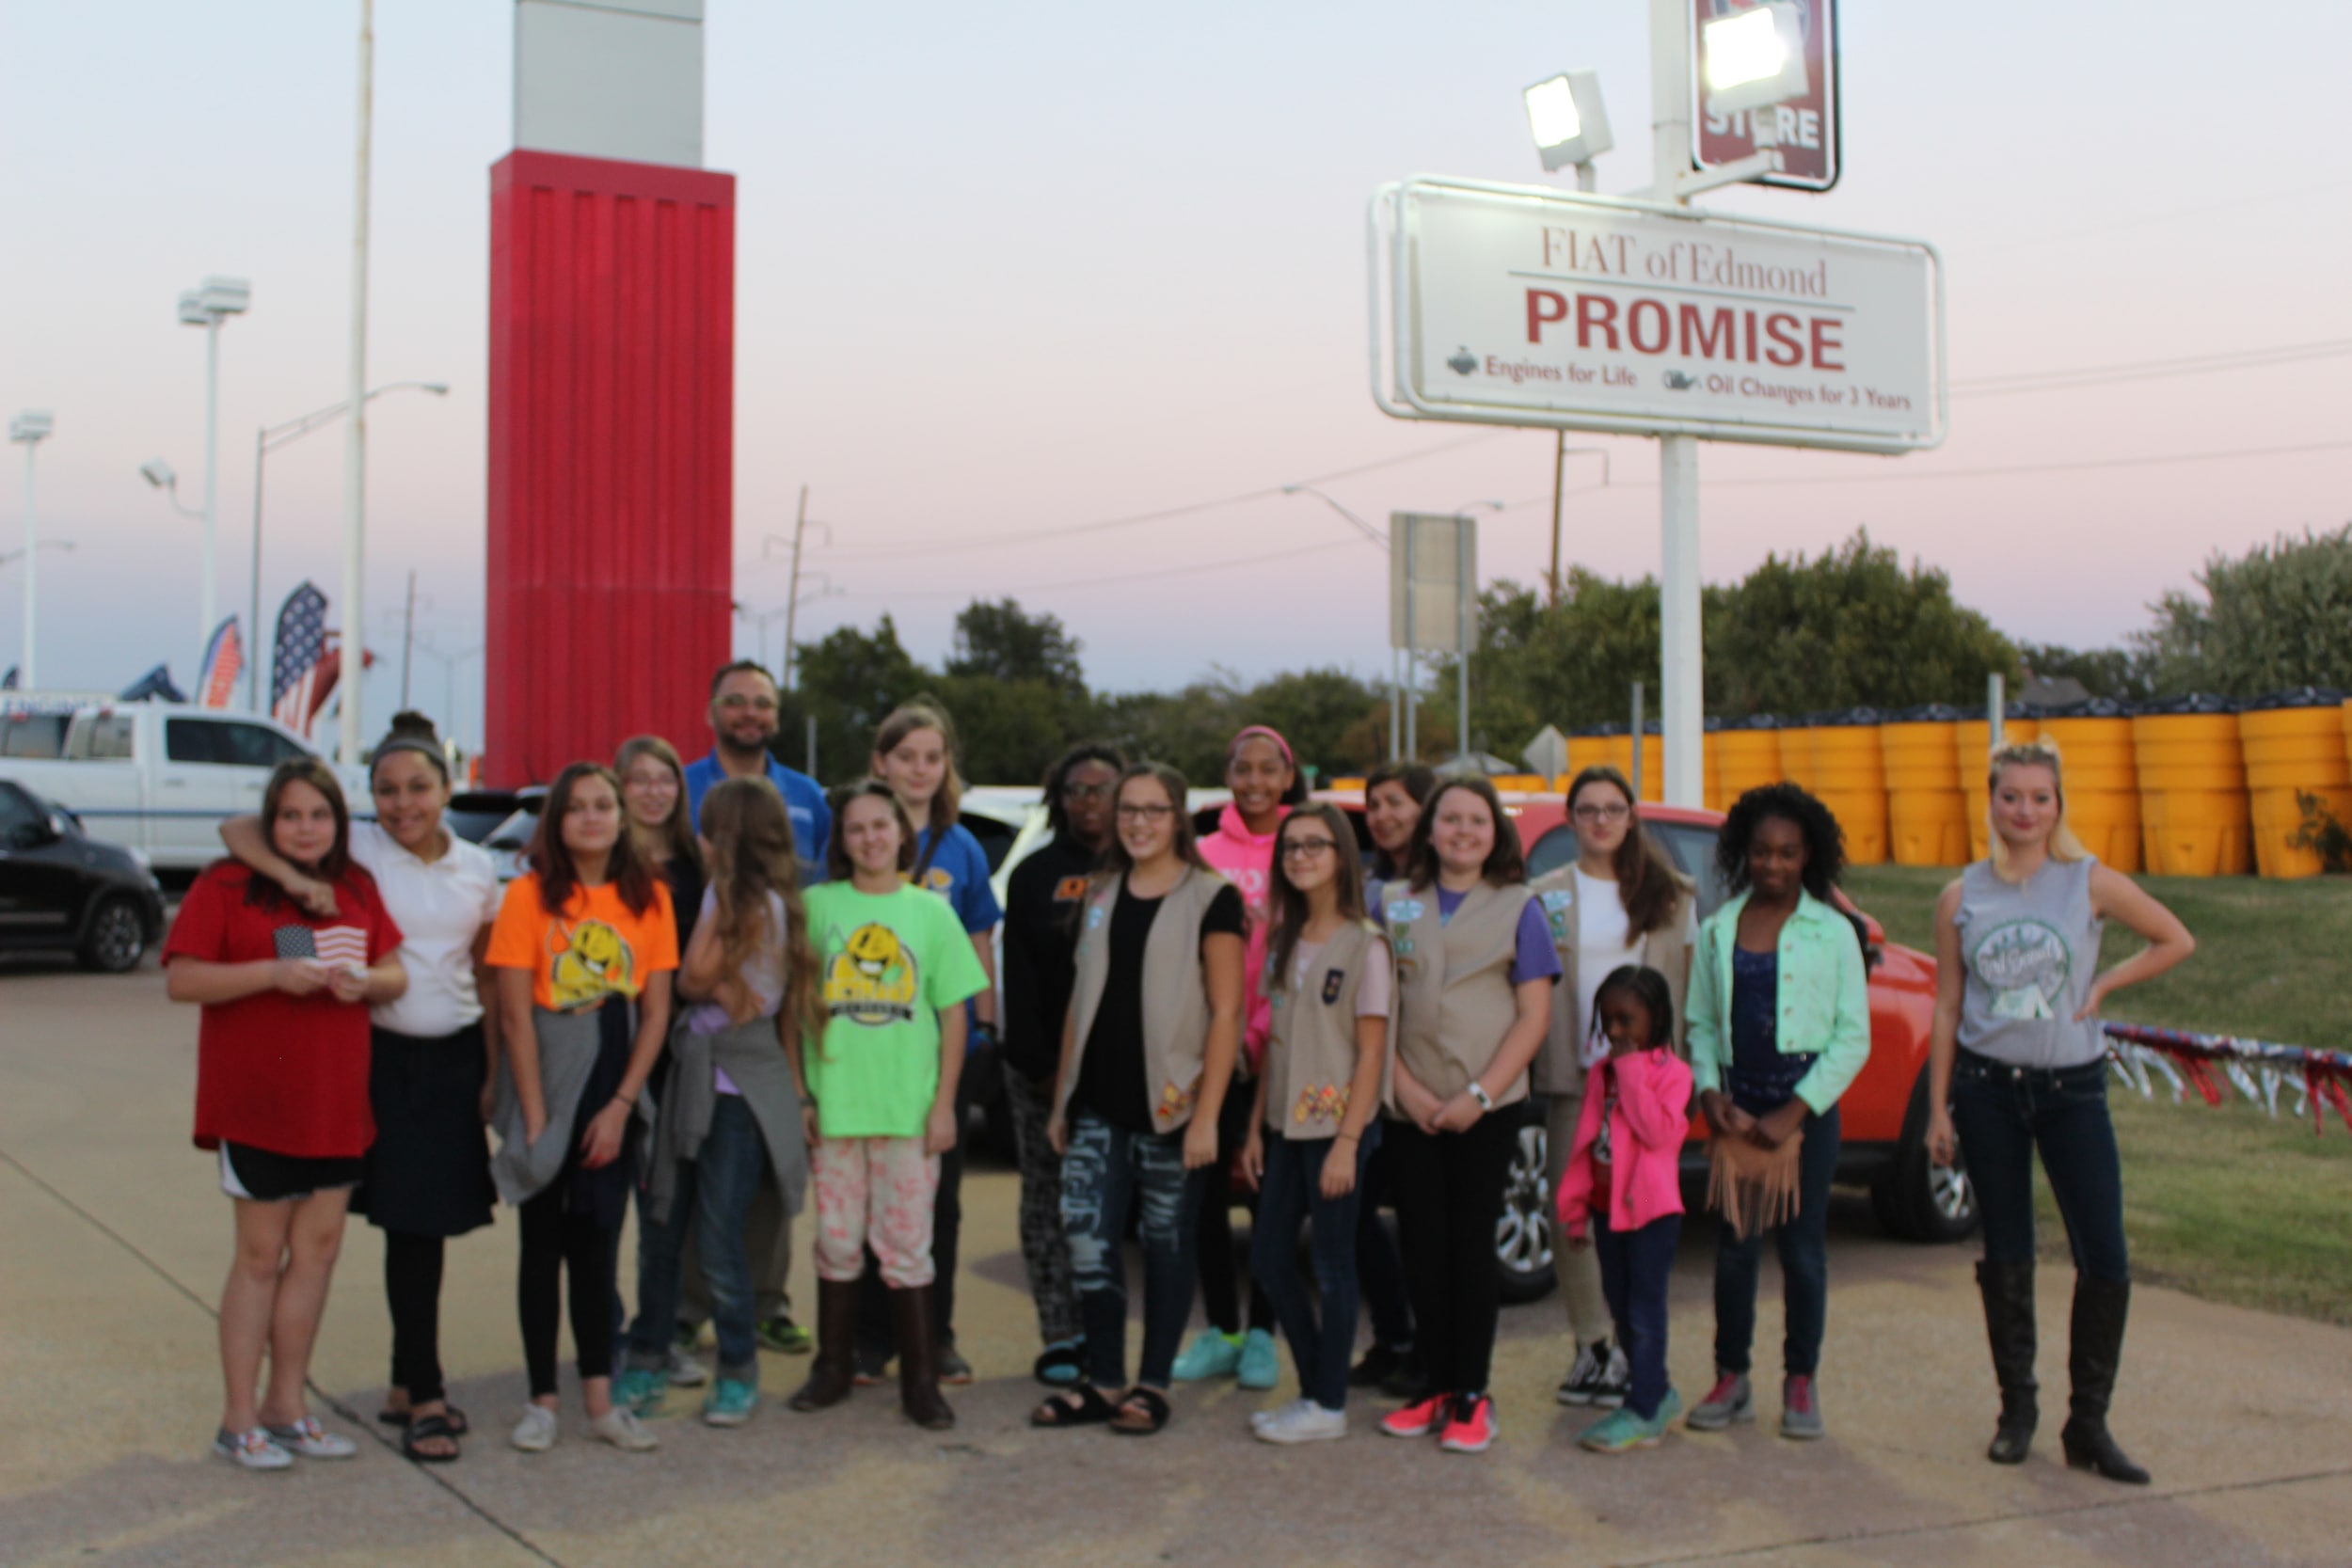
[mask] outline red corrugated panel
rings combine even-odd
[[[516,150],[491,169],[486,777],[493,787],[545,781],[575,758],[610,759],[620,740],[642,731],[667,736],[688,758],[707,751],[707,695],[710,673],[727,659],[730,642],[734,176],[689,169]]]

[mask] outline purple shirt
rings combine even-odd
[[[1514,986],[1540,979],[1557,980],[1564,974],[1545,914],[1539,901],[1531,898],[1522,910],[1515,938],[1515,953],[1509,978]],[[1444,925],[1467,896],[1467,892],[1452,892],[1438,886],[1437,893],[1440,926]],[[1385,927],[1385,901],[1374,901],[1372,908],[1375,919]]]

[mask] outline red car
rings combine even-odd
[[[1925,1148],[1926,1071],[1937,972],[1932,957],[1886,942],[1880,924],[1855,910],[1867,935],[1871,1025],[1870,1059],[1840,1101],[1842,1138],[1836,1181],[1869,1190],[1875,1213],[1892,1234],[1923,1242],[1951,1242],[1970,1234],[1978,1221],[1974,1194],[1963,1168],[1931,1166]],[[1551,1246],[1552,1201],[1545,1177],[1545,1126],[1539,1101],[1530,1101],[1497,1240],[1505,1273],[1505,1298],[1523,1302],[1552,1288]],[[1640,818],[1697,889],[1699,919],[1705,920],[1724,899],[1714,863],[1723,814],[1644,802]],[[1574,831],[1561,796],[1504,794],[1525,849],[1531,879],[1571,864],[1578,853]],[[1704,1190],[1708,1129],[1696,1117],[1683,1156],[1685,1185]],[[1359,843],[1368,847],[1359,790],[1319,793],[1356,816]]]

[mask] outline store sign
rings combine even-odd
[[[1588,195],[1425,178],[1384,188],[1374,204],[1373,293],[1391,307],[1385,331],[1375,325],[1373,367],[1375,399],[1397,417],[1887,451],[1935,446],[1946,430],[1940,261],[1933,247],[1915,242],[1713,215]]]
[[[1784,0],[1797,9],[1802,25],[1808,90],[1797,98],[1770,107],[1723,114],[1708,106],[1706,23],[1752,8],[1756,0],[1692,0],[1693,157],[1701,169],[1738,162],[1766,146],[1781,154],[1781,169],[1755,177],[1755,182],[1820,192],[1837,183],[1841,159],[1840,94],[1836,0]]]

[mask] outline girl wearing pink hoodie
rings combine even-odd
[[[1242,1052],[1220,1123],[1218,1159],[1207,1171],[1200,1211],[1198,1258],[1204,1313],[1210,1323],[1176,1361],[1173,1375],[1179,1382],[1234,1376],[1243,1388],[1272,1388],[1279,1374],[1272,1306],[1253,1283],[1245,1335],[1240,1311],[1237,1254],[1232,1227],[1230,1166],[1249,1135],[1250,1087],[1260,1069],[1271,1026],[1271,1006],[1260,983],[1267,948],[1273,859],[1277,835],[1290,808],[1306,798],[1305,784],[1287,741],[1270,727],[1252,725],[1238,731],[1230,745],[1223,778],[1232,796],[1211,825],[1203,822],[1198,847],[1212,868],[1240,890],[1248,916],[1246,973],[1248,1001]]]
[[[1570,1248],[1597,1247],[1603,1285],[1618,1338],[1631,1363],[1631,1384],[1624,1403],[1579,1436],[1581,1446],[1605,1454],[1655,1446],[1683,1404],[1666,1379],[1667,1285],[1677,1244],[1683,1207],[1679,1191],[1680,1150],[1688,1131],[1692,1075],[1673,1051],[1673,1004],[1667,980],[1655,969],[1627,965],[1611,972],[1597,992],[1594,1007],[1610,1045],[1610,1055],[1592,1069],[1558,1200],[1559,1224]]]

